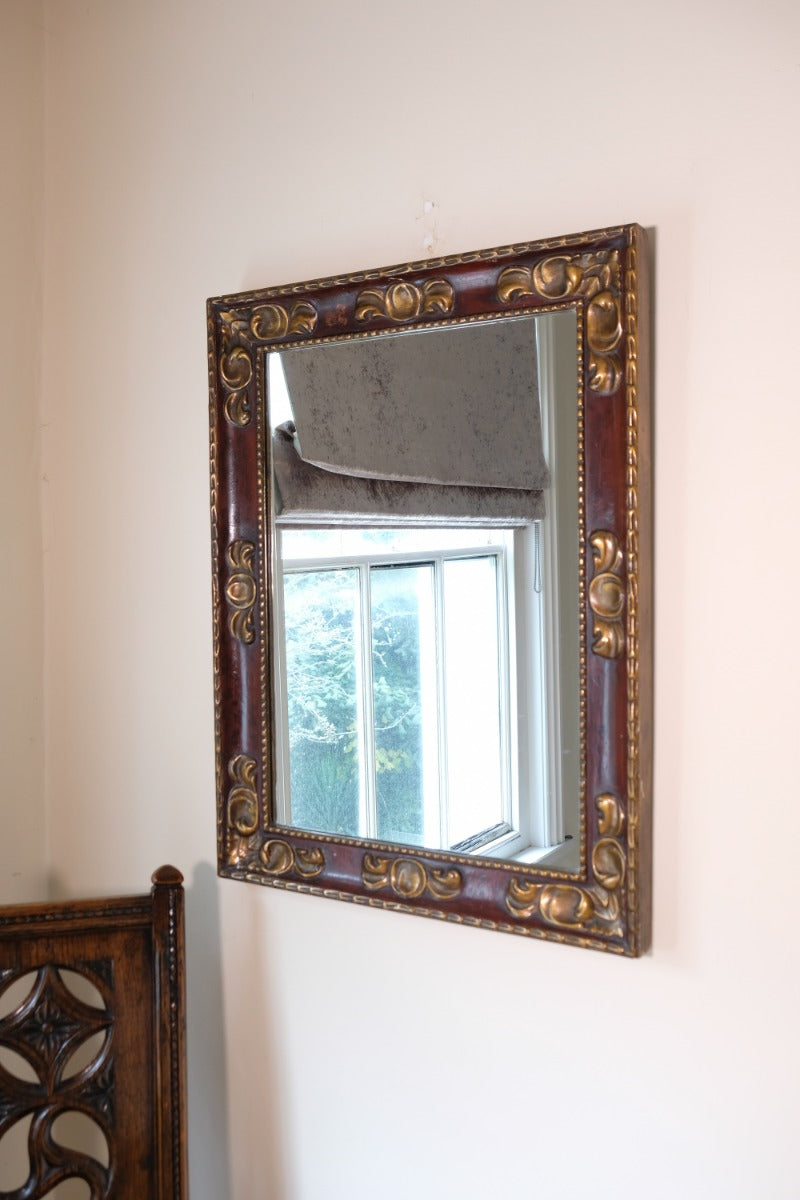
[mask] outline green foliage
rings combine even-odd
[[[290,573],[284,578],[288,706],[293,819],[299,826],[358,836],[359,773],[363,732],[359,728],[360,675],[359,574],[356,568]],[[371,572],[373,715],[379,837],[417,842],[422,836],[419,618],[416,588],[420,567],[374,568]]]

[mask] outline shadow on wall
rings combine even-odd
[[[203,865],[195,875],[222,903],[227,941],[220,947],[218,928],[214,932],[214,968],[217,972],[214,995],[225,1005],[211,1012],[206,995],[200,1017],[190,992],[190,1054],[192,1031],[203,1036],[203,1028],[216,1019],[232,1039],[220,1055],[219,1064],[207,1063],[211,1087],[227,1067],[230,1090],[223,1095],[228,1114],[219,1111],[218,1121],[227,1120],[235,1145],[250,1148],[229,1164],[233,1174],[228,1188],[206,1186],[197,1194],[204,1200],[231,1196],[256,1197],[260,1200],[287,1200],[293,1195],[291,1161],[286,1135],[286,1064],[281,1061],[282,1045],[272,985],[273,960],[269,924],[265,920],[264,889],[216,878],[213,866]],[[190,1180],[193,1198],[207,1148],[193,1144],[190,1114]],[[205,945],[198,948],[198,963],[209,953]],[[196,1052],[208,1059],[208,1050],[202,1045]],[[217,1096],[214,1107],[220,1111],[222,1100]],[[201,926],[200,935],[205,943],[207,933]],[[220,920],[218,908],[213,919]]]
[[[203,1196],[229,1196],[231,1192],[229,1113],[224,1035],[221,936],[216,872],[208,862],[196,865],[193,878],[186,891],[187,1058],[187,1098],[189,1145],[189,1178],[191,1191]]]
[[[253,969],[249,948],[265,945],[259,903],[261,889],[250,889],[251,897],[236,884],[240,902],[237,906],[239,937],[223,951],[220,910],[221,882],[212,863],[199,863],[186,892],[187,1035],[189,1162],[189,1194],[202,1200],[220,1200],[233,1195],[258,1196],[260,1200],[286,1200],[288,1193],[284,1170],[286,1157],[272,1015],[273,1005],[261,971]],[[225,1030],[247,1031],[243,1055],[229,1064],[225,1038]],[[235,1144],[253,1147],[245,1162],[231,1163],[231,1124],[236,1127]],[[243,952],[248,956],[244,964],[236,957]]]

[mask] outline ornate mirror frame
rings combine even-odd
[[[650,935],[651,616],[651,545],[646,248],[643,229],[630,225],[579,235],[550,239],[213,299],[207,305],[210,393],[215,719],[219,873],[223,876],[634,956],[647,949]],[[431,326],[502,315],[553,311],[569,307],[577,313],[580,596],[581,867],[578,876],[504,861],[305,832],[274,823],[272,810],[275,782],[272,621],[273,559],[265,372],[266,351],[294,344]]]

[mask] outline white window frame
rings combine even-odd
[[[447,765],[444,671],[444,563],[472,558],[494,558],[498,621],[497,629],[500,709],[498,716],[498,731],[501,750],[501,823],[516,829],[519,818],[517,775],[517,723],[513,717],[515,686],[515,662],[513,606],[514,538],[508,530],[492,531],[497,540],[487,545],[447,546],[447,529],[442,528],[442,549],[381,553],[344,553],[298,559],[283,559],[278,548],[280,569],[276,571],[276,653],[279,681],[286,679],[283,574],[351,569],[359,572],[356,665],[360,747],[359,836],[374,840],[378,837],[374,737],[373,723],[364,717],[373,708],[371,649],[372,634],[370,570],[375,567],[426,566],[433,567],[435,617],[433,639],[435,643],[437,686],[438,783],[436,812],[424,811],[424,846],[449,849],[449,807],[455,798],[450,795]],[[291,825],[291,808],[288,731],[288,699],[283,686],[276,694],[281,730],[279,755],[280,767],[277,794],[278,823]]]

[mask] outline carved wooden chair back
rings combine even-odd
[[[153,874],[151,894],[133,897],[0,908],[0,1200],[37,1200],[51,1192],[108,1200],[186,1200],[184,939],[182,875],[174,867],[162,867]],[[27,1126],[28,1177],[23,1156],[10,1187],[2,1176],[10,1164],[2,1143],[13,1143],[24,1152]],[[87,1129],[92,1152],[86,1152]]]

